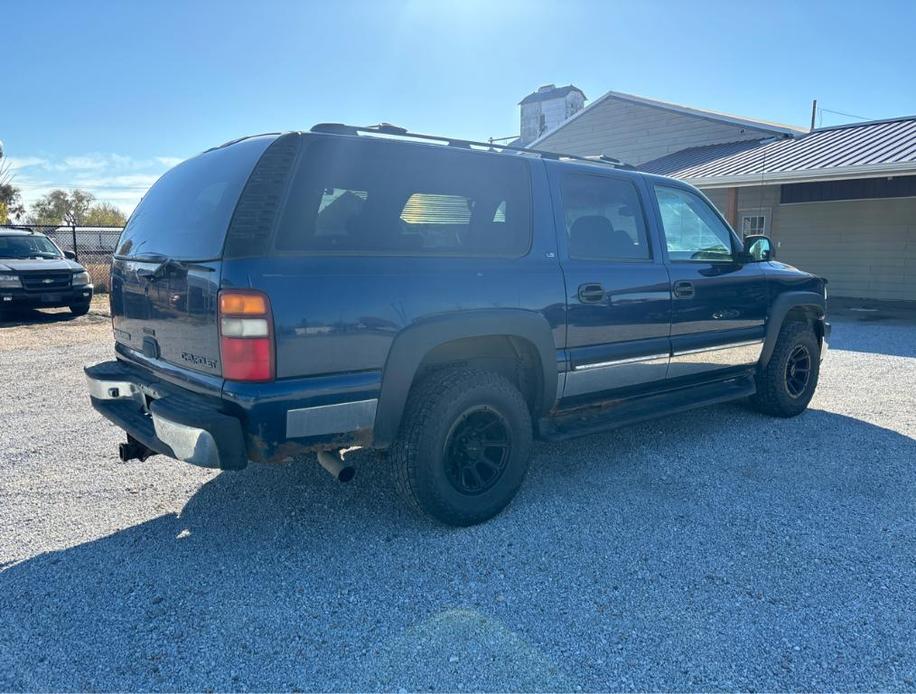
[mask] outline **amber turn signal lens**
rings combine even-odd
[[[223,315],[255,315],[262,316],[268,313],[268,309],[265,296],[259,294],[239,293],[222,291],[219,296],[220,304],[220,313]]]

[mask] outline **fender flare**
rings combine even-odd
[[[823,320],[826,312],[826,301],[822,294],[811,291],[791,291],[779,295],[773,302],[766,327],[765,339],[759,362],[761,367],[765,367],[773,353],[779,334],[786,316],[792,309],[800,307],[813,309],[819,320]]]
[[[557,378],[556,351],[551,328],[544,316],[539,313],[518,309],[487,309],[437,316],[411,325],[396,336],[389,351],[383,374],[374,428],[373,445],[382,448],[387,447],[396,438],[409,393],[417,371],[425,356],[435,347],[454,340],[478,337],[503,336],[523,339],[534,345],[538,355],[542,372],[542,389],[539,415],[553,407],[557,396]]]

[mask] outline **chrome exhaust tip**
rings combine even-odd
[[[317,454],[317,459],[320,465],[339,482],[344,483],[350,482],[355,477],[356,471],[355,467],[346,463],[339,453],[334,453],[327,451],[319,451]]]

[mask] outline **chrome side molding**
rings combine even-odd
[[[603,362],[580,364],[566,374],[566,383],[564,393],[566,397],[645,383],[665,378],[670,355],[663,353]]]
[[[673,354],[668,369],[668,378],[674,378],[691,375],[702,372],[738,366],[749,366],[754,364],[759,360],[764,344],[763,338],[723,344],[703,348],[679,351]]]
[[[580,364],[565,374],[565,386],[562,392],[565,397],[618,388],[737,366],[752,365],[759,360],[765,341],[761,338],[678,351],[672,354],[658,353],[636,357],[608,361]]]

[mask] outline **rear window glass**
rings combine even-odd
[[[526,162],[508,157],[487,157],[445,150],[375,142],[317,141],[309,145],[296,179],[276,243],[277,250],[307,252],[518,257],[526,252],[530,243],[530,196]]]
[[[276,136],[261,136],[207,152],[180,164],[163,175],[148,191],[131,216],[122,234],[117,254],[128,257],[160,255],[176,259],[199,260],[216,258],[221,255],[226,232],[240,194],[254,166]]]

